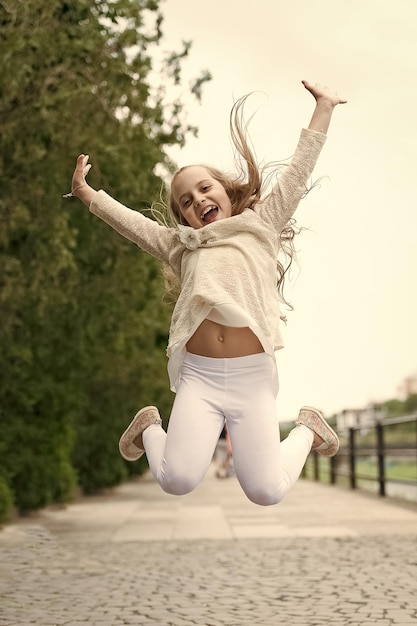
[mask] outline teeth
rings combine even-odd
[[[201,213],[200,218],[203,219],[208,212],[213,209],[217,208],[214,204],[213,206],[209,206],[205,208],[205,210]]]

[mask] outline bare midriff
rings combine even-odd
[[[187,343],[186,348],[188,352],[198,355],[213,358],[231,358],[245,356],[264,352],[262,345],[254,333],[247,327],[236,327],[224,326],[212,321],[205,319]]]

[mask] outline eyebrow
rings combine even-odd
[[[203,184],[204,183],[210,183],[210,180],[208,179],[203,179],[196,184],[197,187]],[[190,192],[188,191],[184,193],[178,198],[178,202],[179,202],[185,197],[190,195]]]

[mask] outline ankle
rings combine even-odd
[[[324,443],[324,441],[318,434],[313,431],[312,430],[314,437],[312,445],[312,449],[318,448],[318,447]]]

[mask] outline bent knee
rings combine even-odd
[[[193,491],[197,486],[199,481],[194,481],[191,477],[187,476],[178,475],[176,476],[164,476],[158,481],[163,491],[171,495],[176,495],[178,496],[185,495]]]
[[[245,493],[249,500],[258,505],[265,506],[270,506],[275,505],[281,502],[285,494],[275,488],[267,489],[263,487],[244,489]]]

